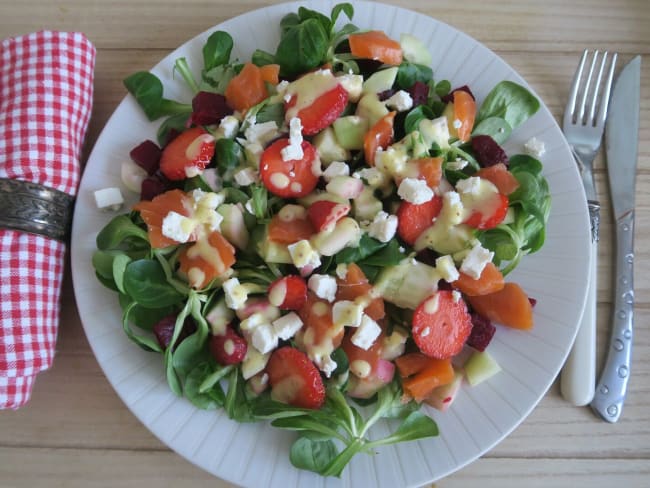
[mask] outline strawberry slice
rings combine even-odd
[[[332,229],[335,226],[336,222],[348,214],[351,208],[349,204],[342,204],[326,200],[321,200],[313,203],[308,209],[308,217],[316,230],[320,231]]]
[[[413,245],[421,234],[433,224],[433,220],[440,212],[442,205],[442,198],[436,195],[430,200],[421,204],[413,204],[406,201],[402,201],[397,211],[398,223],[397,233],[402,240],[408,244]]]
[[[464,222],[468,226],[481,230],[491,229],[497,226],[503,221],[507,214],[509,203],[508,197],[500,193],[496,192],[482,199],[480,207],[475,204],[470,214]]]
[[[319,371],[306,354],[290,346],[286,346],[275,350],[272,354],[266,367],[271,387],[271,397],[275,400],[301,408],[318,409],[325,403],[325,388]]]
[[[170,142],[163,150],[160,162],[160,170],[169,180],[182,180],[200,173],[204,169],[209,165],[214,154],[215,150],[215,141],[214,137],[201,127],[193,127],[182,133]]]
[[[347,105],[348,99],[348,94],[341,84],[336,84],[335,87],[319,96],[308,106],[300,109],[295,116],[301,120],[302,128],[303,135],[313,135],[332,124],[341,114]],[[289,100],[285,106],[287,113],[287,121],[288,123],[292,112],[287,110],[296,105],[298,96],[294,95]]]
[[[421,351],[427,356],[439,359],[447,359],[459,353],[471,333],[472,327],[472,321],[466,305],[462,299],[456,300],[452,291],[440,290],[433,295],[424,300],[415,310],[412,321],[412,335],[415,343]]]
[[[302,308],[307,299],[307,285],[302,277],[295,275],[290,275],[279,278],[272,283],[268,289],[268,296],[270,304],[278,307],[283,310],[298,310]]]
[[[227,326],[225,334],[219,335],[215,335],[210,338],[209,347],[211,353],[214,358],[219,364],[224,365],[238,364],[242,362],[246,354],[248,347],[246,340],[237,334],[231,326]]]
[[[289,138],[283,138],[276,141],[266,148],[262,154],[260,164],[260,176],[265,187],[273,194],[285,198],[299,198],[307,195],[313,191],[317,184],[319,178],[314,169],[320,170],[320,161],[315,147],[307,141],[302,141],[303,158],[285,161],[282,157],[282,149],[290,145]]]

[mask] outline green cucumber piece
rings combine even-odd
[[[468,360],[464,367],[466,376],[468,381],[471,386],[475,386],[488,379],[501,371],[501,367],[493,357],[486,351],[481,352],[475,351]]]

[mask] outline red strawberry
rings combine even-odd
[[[307,285],[302,277],[295,275],[290,275],[279,278],[272,283],[268,289],[268,293],[269,303],[284,310],[299,310],[305,303],[307,299]]]
[[[193,127],[182,133],[170,142],[163,150],[160,162],[160,170],[169,180],[182,180],[189,177],[194,173],[198,173],[208,166],[214,154],[215,148],[215,138],[201,127]]]
[[[310,105],[300,109],[295,115],[301,120],[303,134],[308,135],[314,135],[330,125],[339,117],[346,107],[348,100],[348,92],[338,83],[334,88],[317,97]],[[294,95],[285,106],[287,110],[287,123],[291,119],[292,113],[289,109],[297,104],[297,99]]]
[[[398,227],[397,234],[408,244],[413,245],[419,236],[428,228],[433,224],[433,220],[440,212],[442,205],[442,200],[439,196],[435,196],[430,200],[422,204],[414,204],[404,201],[400,205],[397,211],[398,221]]]
[[[308,217],[316,230],[320,231],[333,228],[336,222],[348,214],[351,208],[349,204],[342,204],[326,200],[321,200],[313,203],[308,209]]]
[[[225,334],[212,336],[209,343],[209,348],[212,355],[217,362],[222,365],[226,365],[237,364],[243,361],[247,351],[247,344],[246,340],[237,334],[229,325],[226,329]]]
[[[319,409],[325,403],[325,388],[319,371],[311,361],[306,354],[290,346],[286,346],[275,350],[272,354],[266,367],[271,387],[271,397],[275,400],[302,408]]]

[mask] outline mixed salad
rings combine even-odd
[[[429,51],[417,38],[404,34],[398,41],[379,31],[362,31],[349,22],[339,29],[343,17],[354,18],[352,5],[337,4],[329,16],[304,8],[285,16],[280,23],[281,39],[274,53],[256,50],[248,62],[230,58],[234,39],[223,30],[212,33],[203,47],[203,70],[196,77],[185,58],[176,59],[175,70],[195,93],[190,104],[164,98],[162,81],[149,72],[137,72],[123,82],[151,121],[163,118],[157,142],[146,140],[135,147],[121,169],[124,186],[140,194],[140,201],[126,214],[117,215],[99,232],[93,262],[99,281],[119,294],[124,333],[141,348],[161,354],[169,387],[201,409],[221,408],[239,422],[270,420],[273,426],[299,432],[289,456],[295,467],[337,477],[356,452],[372,452],[377,446],[438,435],[436,423],[420,410],[422,402],[445,411],[464,380],[475,385],[500,369],[486,349],[498,325],[523,329],[533,327],[533,301],[520,286],[504,278],[524,257],[542,246],[551,198],[538,160],[529,155],[507,156],[501,145],[510,133],[538,110],[540,102],[521,85],[505,81],[497,84],[479,108],[469,87],[434,79]],[[369,440],[369,427],[382,418],[395,419],[395,430],[386,438]]]

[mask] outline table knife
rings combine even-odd
[[[607,167],[616,233],[616,253],[614,273],[614,294],[611,325],[611,338],[608,348],[606,362],[599,379],[591,405],[592,409],[608,422],[615,422],[620,418],[625,398],[631,370],[630,365],[632,351],[634,295],[633,282],[634,242],[634,200],[638,142],[640,91],[640,73],[641,59],[638,55],[624,67],[618,77],[611,98],[605,137]]]

